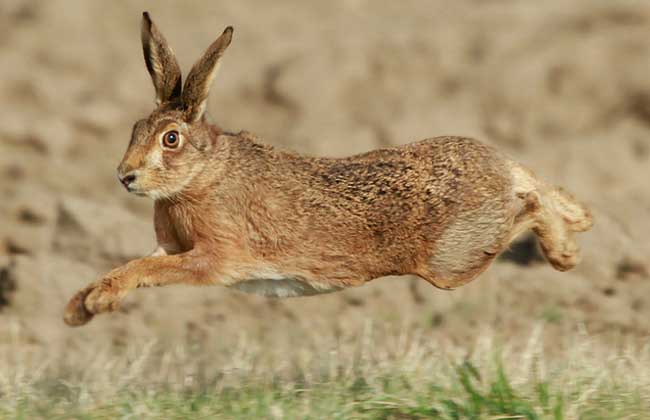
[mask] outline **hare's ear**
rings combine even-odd
[[[189,122],[194,122],[199,120],[203,116],[210,87],[218,66],[219,59],[230,44],[233,32],[233,28],[229,26],[224,31],[220,37],[210,45],[203,55],[195,64],[188,75],[183,88],[182,97],[182,101],[186,109],[186,120]]]
[[[144,11],[142,20],[141,35],[144,57],[147,69],[151,76],[156,92],[156,100],[158,104],[180,98],[182,85],[180,68],[172,50],[163,36],[151,20],[148,13]]]

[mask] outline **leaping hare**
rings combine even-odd
[[[589,210],[561,189],[544,183],[522,166],[476,140],[460,137],[437,137],[394,148],[383,149],[341,159],[307,157],[278,150],[264,144],[248,132],[230,133],[205,121],[206,100],[219,60],[232,40],[233,28],[228,27],[192,68],[183,86],[179,66],[166,41],[145,11],[142,22],[142,40],[145,62],[155,87],[157,108],[146,118],[136,122],[127,151],[118,168],[119,179],[129,192],[155,199],[154,222],[158,248],[152,255],[127,263],[76,293],[65,309],[64,321],[73,327],[87,323],[94,315],[115,310],[130,289],[179,283],[201,285],[220,284],[242,291],[277,297],[312,295],[361,285],[380,276],[414,274],[443,290],[456,288],[476,278],[515,237],[529,228],[537,235],[546,258],[556,270],[569,270],[578,263],[578,248],[573,233],[586,231],[593,225]]]

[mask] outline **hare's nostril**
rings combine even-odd
[[[128,189],[131,183],[135,181],[136,177],[136,175],[131,173],[123,176],[118,176],[118,178],[123,185]]]

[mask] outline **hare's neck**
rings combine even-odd
[[[295,186],[304,177],[302,173],[310,160],[293,153],[280,151],[267,144],[261,142],[248,131],[236,134],[223,133],[212,139],[210,151],[206,150],[205,160],[197,164],[194,177],[179,196],[179,200],[200,203],[207,201],[216,204],[229,206],[241,202],[246,202],[253,198],[273,201],[280,200],[294,190],[303,190]]]

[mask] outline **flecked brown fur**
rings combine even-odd
[[[555,269],[566,270],[578,263],[578,250],[573,234],[591,228],[590,212],[562,190],[543,183],[529,171],[483,143],[463,137],[437,137],[399,147],[383,149],[341,159],[307,157],[274,149],[247,132],[228,133],[205,121],[204,112],[209,87],[219,60],[231,40],[232,28],[228,28],[195,65],[180,93],[180,72],[170,48],[145,13],[143,20],[143,43],[147,65],[152,77],[160,105],[149,117],[136,123],[129,146],[117,172],[129,191],[155,199],[155,230],[159,248],[151,255],[115,269],[73,296],[63,317],[70,326],[86,324],[95,314],[115,310],[124,296],[134,288],[175,283],[220,284],[248,292],[280,297],[317,294],[356,286],[385,275],[416,274],[439,288],[450,289],[464,284],[478,276],[517,235],[530,228],[538,235],[543,251]]]

